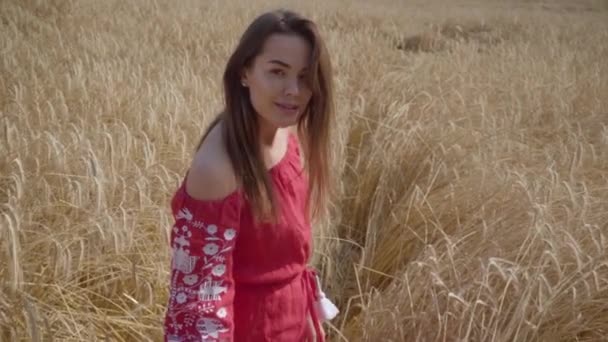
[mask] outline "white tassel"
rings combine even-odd
[[[316,306],[316,310],[320,320],[324,321],[328,321],[334,319],[339,312],[338,308],[328,299],[323,291],[322,292],[320,281],[318,276],[316,276],[318,293],[317,293],[318,299],[315,304]]]
[[[317,313],[321,321],[328,321],[334,318],[339,312],[338,308],[327,298],[323,295],[316,303]]]

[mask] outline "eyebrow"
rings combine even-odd
[[[281,65],[282,66],[287,68],[291,68],[291,66],[289,64],[282,61],[281,60],[273,59],[274,60],[270,60],[268,63]],[[301,70],[304,71],[308,70],[308,67],[305,67]]]
[[[276,64],[278,64],[284,67],[288,68],[292,67],[290,65],[282,61],[274,59],[275,60],[270,60],[269,63]]]

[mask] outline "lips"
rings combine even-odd
[[[299,106],[294,104],[289,104],[285,103],[275,102],[275,104],[279,107],[283,109],[292,111],[293,110],[297,110]]]

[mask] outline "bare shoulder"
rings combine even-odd
[[[218,125],[212,129],[199,149],[194,156],[186,181],[186,191],[192,197],[199,200],[219,200],[224,198],[236,190],[237,186],[236,178],[226,149],[222,140],[221,125]]]

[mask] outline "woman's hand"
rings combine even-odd
[[[316,342],[321,340],[325,341],[325,333],[323,327],[321,323],[319,325],[321,334],[321,338],[317,338],[317,335],[314,323],[310,314],[311,313],[307,314],[308,330],[309,332],[307,340],[309,342]]]

